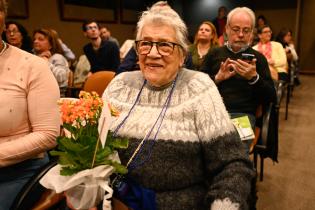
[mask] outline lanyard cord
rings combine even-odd
[[[156,141],[155,141],[159,132],[163,121],[170,103],[173,91],[174,91],[177,78],[177,75],[175,79],[173,82],[172,87],[168,96],[158,117],[156,121],[152,127],[150,131],[146,137],[143,141],[143,142],[147,142],[148,146],[148,155],[141,161],[139,160],[140,156],[138,155],[137,154],[140,154],[143,149],[143,144],[142,144],[135,156],[136,156],[133,163],[131,164],[130,165],[130,169],[132,170],[142,165],[151,157],[152,151],[153,146]],[[147,141],[151,135],[152,131],[160,119],[157,130],[152,141]],[[130,163],[131,163],[132,159],[131,161],[129,160]]]
[[[116,136],[118,131],[122,126],[130,115],[132,110],[133,110],[138,101],[139,101],[141,93],[147,81],[148,80],[144,80],[144,82],[138,94],[134,103],[126,116],[113,132],[113,136]]]
[[[178,75],[177,75],[175,79],[172,84],[172,87],[168,96],[159,115],[154,124],[148,133],[147,133],[138,146],[129,160],[126,166],[129,167],[130,164],[130,169],[135,169],[136,167],[141,165],[148,160],[151,155],[152,148],[156,139],[156,138],[161,126],[167,110],[169,106],[171,99],[172,94],[174,90]],[[140,153],[142,149],[144,144],[149,138],[154,128],[158,122],[161,117],[161,119],[158,128],[150,145],[149,146],[149,153],[145,159],[139,163],[135,163],[131,164],[132,161],[135,160],[136,155]],[[136,104],[139,102],[141,93],[147,81],[145,80],[140,90],[134,103],[126,116],[122,121],[117,127],[113,133],[115,133],[112,135],[116,136],[118,131],[122,126],[130,115]],[[138,155],[136,159],[140,159],[138,157]]]

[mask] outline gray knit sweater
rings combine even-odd
[[[151,152],[150,158],[142,165],[129,173],[139,184],[156,192],[157,209],[178,210],[194,209],[198,210],[209,209],[247,209],[247,199],[250,193],[250,181],[254,175],[251,163],[232,124],[216,87],[212,80],[205,73],[184,69],[180,69],[175,88],[163,122]],[[158,90],[146,85],[143,90],[139,101],[130,115],[119,131],[118,135],[130,138],[129,146],[127,150],[120,152],[121,163],[126,164],[141,141],[152,127],[157,118],[170,91],[171,86]],[[126,115],[135,101],[144,80],[140,71],[122,73],[114,78],[103,94],[103,98],[120,111],[120,115],[114,122],[111,128],[113,131]],[[147,158],[150,150],[147,142],[139,154],[140,160]],[[157,129],[154,129],[148,142],[152,141]]]

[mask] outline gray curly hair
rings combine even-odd
[[[187,28],[184,22],[176,12],[170,7],[165,5],[162,7],[158,5],[154,5],[146,11],[143,12],[137,24],[137,29],[136,40],[140,40],[142,32],[144,26],[148,24],[152,24],[167,25],[173,27],[176,33],[176,38],[178,42],[178,44],[182,46],[183,53],[187,55],[188,49],[187,33]]]

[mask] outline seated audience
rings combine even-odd
[[[34,31],[33,36],[33,49],[35,54],[40,57],[46,60],[51,64],[50,67],[58,83],[61,97],[64,97],[66,90],[68,86],[68,78],[70,69],[69,69],[67,60],[63,55],[63,51],[56,35],[51,29],[46,29],[42,28]]]
[[[0,35],[0,70],[1,70],[0,85],[0,123],[1,127],[0,132],[0,210],[9,210],[12,205],[15,198],[24,185],[29,181],[39,168],[49,162],[46,151],[53,148],[56,144],[56,138],[59,133],[60,123],[60,118],[57,103],[59,96],[58,85],[46,62],[37,57],[3,41]],[[2,33],[5,27],[4,23],[6,12],[6,5],[5,0],[0,0],[0,34]]]
[[[266,58],[260,53],[252,49],[250,45],[252,35],[255,24],[255,17],[254,13],[251,9],[244,7],[238,7],[229,12],[227,19],[226,33],[228,38],[227,44],[219,48],[215,48],[209,52],[206,56],[202,71],[210,75],[210,76],[216,83],[225,105],[232,118],[247,115],[253,128],[255,125],[255,115],[258,104],[264,103],[275,102],[276,100],[276,94],[273,82],[270,75],[270,72]],[[255,58],[251,61],[247,58],[243,58],[249,54]],[[244,142],[248,147],[251,143],[251,141]]]
[[[164,9],[153,8],[143,12],[137,25],[136,44],[135,48],[139,56],[140,71],[126,72],[116,76],[104,92],[103,98],[119,110],[120,114],[113,122],[111,129],[116,137],[126,137],[130,139],[128,149],[119,152],[120,158],[123,164],[128,166],[129,173],[121,180],[127,184],[130,189],[139,188],[147,193],[140,198],[133,194],[133,190],[129,190],[125,196],[121,196],[116,192],[118,198],[133,209],[196,209],[200,210],[219,209],[249,209],[247,201],[250,194],[250,182],[254,175],[252,166],[226,111],[220,95],[214,83],[206,74],[196,71],[192,71],[182,67],[188,50],[187,39],[187,29],[184,23],[176,12],[170,8]],[[144,200],[148,201],[146,206],[141,206]]]
[[[191,53],[193,65],[193,69],[199,71],[202,64],[204,60],[205,55],[213,48],[219,46],[216,30],[214,26],[211,22],[207,21],[204,21],[199,27],[199,28],[195,36],[194,42],[189,48],[189,52]]]
[[[114,43],[110,41],[103,41],[100,36],[99,25],[94,21],[87,21],[83,23],[82,28],[84,34],[91,42],[83,47],[83,50],[90,63],[91,67],[89,75],[98,71],[107,70],[111,70],[116,72],[117,69],[120,63],[119,50],[118,46]]]
[[[110,41],[115,43],[118,47],[119,48],[120,46],[118,40],[114,37],[111,36],[111,32],[104,26],[101,26],[100,29],[100,36],[103,41]]]
[[[298,56],[296,51],[294,45],[292,38],[292,32],[290,29],[286,28],[282,28],[277,36],[276,41],[277,41],[282,44],[282,45],[285,50],[288,62],[289,68],[293,69],[295,71],[294,74],[294,78],[295,84],[299,85],[300,83],[298,76]]]
[[[260,28],[259,28],[257,32],[259,37],[259,41],[253,48],[258,51],[262,53],[266,58],[267,59],[272,78],[276,81],[278,80],[287,81],[287,71],[288,67],[287,64],[287,60],[285,52],[282,46],[279,42],[271,41],[272,33],[271,28],[266,25]]]
[[[5,31],[2,36],[4,41],[5,41],[12,45],[28,52],[32,52],[32,41],[27,31],[24,27],[24,26],[17,22],[13,21],[7,21],[5,25],[6,26]]]

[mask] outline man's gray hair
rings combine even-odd
[[[187,28],[184,22],[180,17],[176,11],[175,11],[171,8],[167,6],[160,7],[156,7],[152,6],[151,8],[146,11],[143,12],[137,24],[137,29],[136,40],[139,40],[141,36],[144,25],[151,24],[165,25],[173,27],[175,31],[178,44],[182,46],[184,54],[187,54],[188,50],[187,32]]]
[[[252,23],[252,28],[255,28],[255,15],[254,13],[250,8],[246,7],[237,7],[235,8],[228,13],[227,20],[227,25],[229,25],[232,17],[236,14],[240,13],[244,13],[248,14],[251,19]]]

